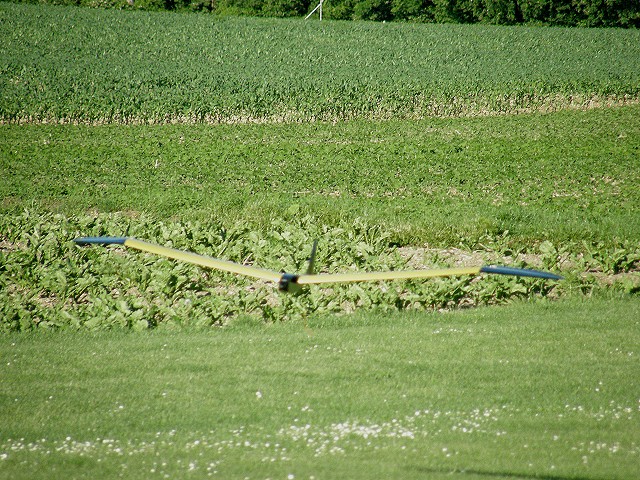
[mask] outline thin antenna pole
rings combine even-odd
[[[305,20],[309,19],[315,12],[319,10],[319,19],[322,20],[322,11],[323,1],[325,0],[320,0],[319,4],[305,17]]]

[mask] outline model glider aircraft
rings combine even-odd
[[[219,259],[198,254],[166,247],[128,237],[82,237],[74,240],[77,245],[122,245],[126,247],[205,267],[247,276],[277,283],[280,290],[288,292],[299,292],[304,285],[409,279],[416,279],[465,275],[473,275],[481,273],[511,275],[556,280],[562,279],[562,277],[549,272],[527,269],[499,266],[466,267],[423,270],[411,270],[343,273],[332,274],[314,273],[314,267],[317,245],[317,239],[313,245],[306,272],[298,274],[278,272]]]

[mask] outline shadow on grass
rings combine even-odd
[[[456,469],[452,470],[423,467],[408,467],[419,472],[427,474],[440,474],[454,477],[458,475],[463,476],[472,476],[492,478],[520,479],[531,480],[599,480],[591,477],[585,477],[569,475],[564,476],[560,475],[537,474],[533,473],[532,474],[503,471],[488,471],[469,469]]]

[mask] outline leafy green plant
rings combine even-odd
[[[227,227],[244,222],[247,231],[266,231],[272,221],[294,222],[310,214],[328,228],[352,228],[353,219],[364,218],[369,226],[376,225],[397,245],[460,246],[472,250],[505,237],[505,248],[534,250],[545,239],[557,246],[580,240],[613,246],[619,241],[637,242],[640,238],[640,195],[636,153],[640,145],[640,107],[631,107],[468,119],[434,119],[411,121],[322,123],[306,124],[189,126],[177,125],[148,126],[0,125],[0,167],[5,173],[0,179],[1,213],[18,214],[28,207],[33,215],[50,211],[82,216],[88,211],[129,213],[130,219],[117,230],[135,236],[139,217],[143,212],[158,219],[152,235],[166,241],[193,234],[204,249],[222,242],[220,249],[238,246]],[[173,235],[162,222],[171,218],[180,219],[185,234]],[[210,230],[190,234],[190,220],[211,222]],[[102,235],[100,227],[87,224],[85,234]]]
[[[612,247],[600,243],[593,243],[583,242],[584,248],[584,255],[583,260],[589,269],[603,272],[607,274],[615,274],[623,272],[628,272],[632,270],[637,269],[640,264],[640,251],[631,249],[627,242],[621,242]]]
[[[584,30],[480,26],[353,23],[327,22],[320,30],[315,23],[289,19],[210,18],[199,15],[131,12],[3,3],[0,8],[5,19],[0,25],[5,47],[0,55],[0,121],[20,123],[215,123],[284,122],[467,116],[578,108],[591,104],[625,103],[639,99],[639,31],[618,29]],[[355,3],[350,11],[358,17],[384,19],[394,11],[394,2],[363,1]],[[283,11],[279,2],[263,4],[274,12]],[[498,6],[494,18],[509,17]]]
[[[592,277],[569,276],[566,285],[523,278],[485,276],[435,279],[430,281],[388,282],[312,287],[301,296],[280,295],[274,286],[153,256],[115,248],[79,248],[70,240],[84,234],[130,235],[171,246],[282,271],[303,271],[312,239],[319,239],[320,243],[316,264],[322,271],[377,270],[411,268],[390,242],[390,237],[377,226],[369,226],[361,220],[336,227],[324,226],[311,216],[298,217],[295,221],[274,220],[265,230],[249,230],[243,223],[227,227],[207,222],[154,221],[151,217],[132,218],[119,213],[71,217],[60,215],[35,215],[26,210],[21,216],[0,216],[3,250],[0,255],[0,277],[3,331],[26,331],[36,329],[60,329],[119,330],[203,328],[227,324],[244,315],[265,321],[300,320],[310,315],[361,311],[437,310],[506,303],[514,299],[575,293],[590,294],[606,287]],[[562,247],[562,256],[550,242],[543,242],[539,247],[543,254],[539,261],[542,266],[556,270],[567,264],[591,269],[596,258],[614,274],[623,264],[627,270],[636,268],[637,250],[618,247],[612,250],[603,247],[599,254],[589,249],[589,260],[577,262],[586,255],[580,249],[585,244],[569,244]],[[522,248],[516,256],[507,236],[485,246],[484,260],[513,258],[518,267],[537,267],[521,260],[531,253]],[[632,294],[638,290],[632,275],[614,288]],[[449,260],[436,254],[426,259],[433,267],[449,265]]]
[[[341,19],[363,19],[379,21],[405,21],[474,23],[478,22],[504,25],[523,24],[563,25],[597,27],[640,27],[640,9],[632,2],[603,2],[599,0],[584,0],[578,3],[567,0],[556,0],[552,2],[544,2],[529,0],[390,0],[386,2],[367,0],[332,0],[324,9],[324,18]],[[39,3],[54,5],[76,5],[105,8],[182,11],[188,10],[213,12],[218,15],[238,15],[284,17],[293,16],[303,16],[316,6],[307,0],[203,0],[192,2],[185,0],[137,0],[133,3],[122,0],[43,0]],[[22,3],[33,3],[29,0],[13,0]]]

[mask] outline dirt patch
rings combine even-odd
[[[518,261],[522,261],[531,266],[539,268],[542,264],[542,255],[526,254],[519,254],[515,256],[503,255],[490,251],[471,251],[455,248],[440,249],[415,247],[401,247],[397,249],[398,254],[406,261],[410,268],[417,269],[433,268],[437,266],[448,265],[452,267],[465,267],[478,266],[490,264],[499,264],[510,265]]]
[[[0,240],[0,252],[14,252],[22,250],[26,249],[23,245],[21,248],[21,246],[15,243],[10,242],[6,240]]]

